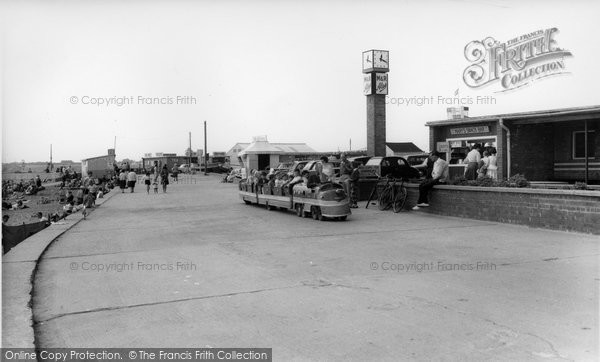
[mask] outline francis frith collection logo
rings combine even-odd
[[[558,32],[558,28],[543,29],[519,36],[502,43],[491,37],[470,42],[465,46],[464,55],[471,64],[464,70],[463,77],[465,84],[472,88],[478,88],[496,83],[500,84],[501,88],[499,92],[511,90],[525,86],[535,80],[566,73],[564,58],[572,56],[571,52],[558,47],[555,36]]]

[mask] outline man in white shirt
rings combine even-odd
[[[428,192],[432,189],[434,185],[441,183],[446,182],[448,175],[448,163],[440,157],[440,153],[433,151],[430,157],[433,162],[433,167],[430,179],[427,179],[422,182],[419,187],[419,198],[417,202],[417,206],[414,207],[413,210],[418,210],[422,207],[428,207]]]
[[[465,172],[465,178],[468,180],[473,180],[477,179],[477,171],[479,167],[479,163],[481,159],[481,144],[475,144],[467,155],[463,162],[467,164]]]

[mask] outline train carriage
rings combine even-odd
[[[268,210],[275,208],[295,211],[298,216],[305,217],[311,216],[316,220],[334,219],[335,220],[346,220],[347,216],[351,214],[349,199],[341,185],[336,183],[326,183],[310,188],[302,184],[296,185],[291,188],[287,186],[281,187],[271,187],[267,186],[261,187],[243,181],[239,183],[239,194],[241,199],[247,204],[254,204],[265,205]]]

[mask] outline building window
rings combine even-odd
[[[573,134],[573,159],[585,159],[585,131],[574,131]],[[588,158],[595,158],[595,131],[588,131]]]

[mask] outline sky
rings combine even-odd
[[[3,162],[48,161],[52,144],[54,161],[80,159],[103,155],[116,144],[117,159],[139,160],[147,153],[185,153],[191,132],[193,150],[204,149],[203,121],[207,121],[208,152],[227,151],[238,142],[251,142],[254,136],[266,135],[270,142],[303,142],[320,152],[350,149],[366,148],[366,98],[363,94],[362,51],[381,48],[390,52],[389,89],[386,108],[387,142],[413,142],[424,150],[429,150],[427,121],[446,119],[446,107],[462,105],[453,103],[452,97],[471,99],[470,116],[600,105],[600,44],[599,1],[432,0],[420,1],[49,1],[1,1],[0,67]],[[463,72],[471,63],[464,57],[467,43],[492,37],[501,43],[539,29],[558,28],[553,40],[573,55],[564,59],[565,73],[548,77],[511,91],[499,92],[498,84],[472,89],[463,81]],[[424,98],[435,100],[426,104],[414,103]]]

